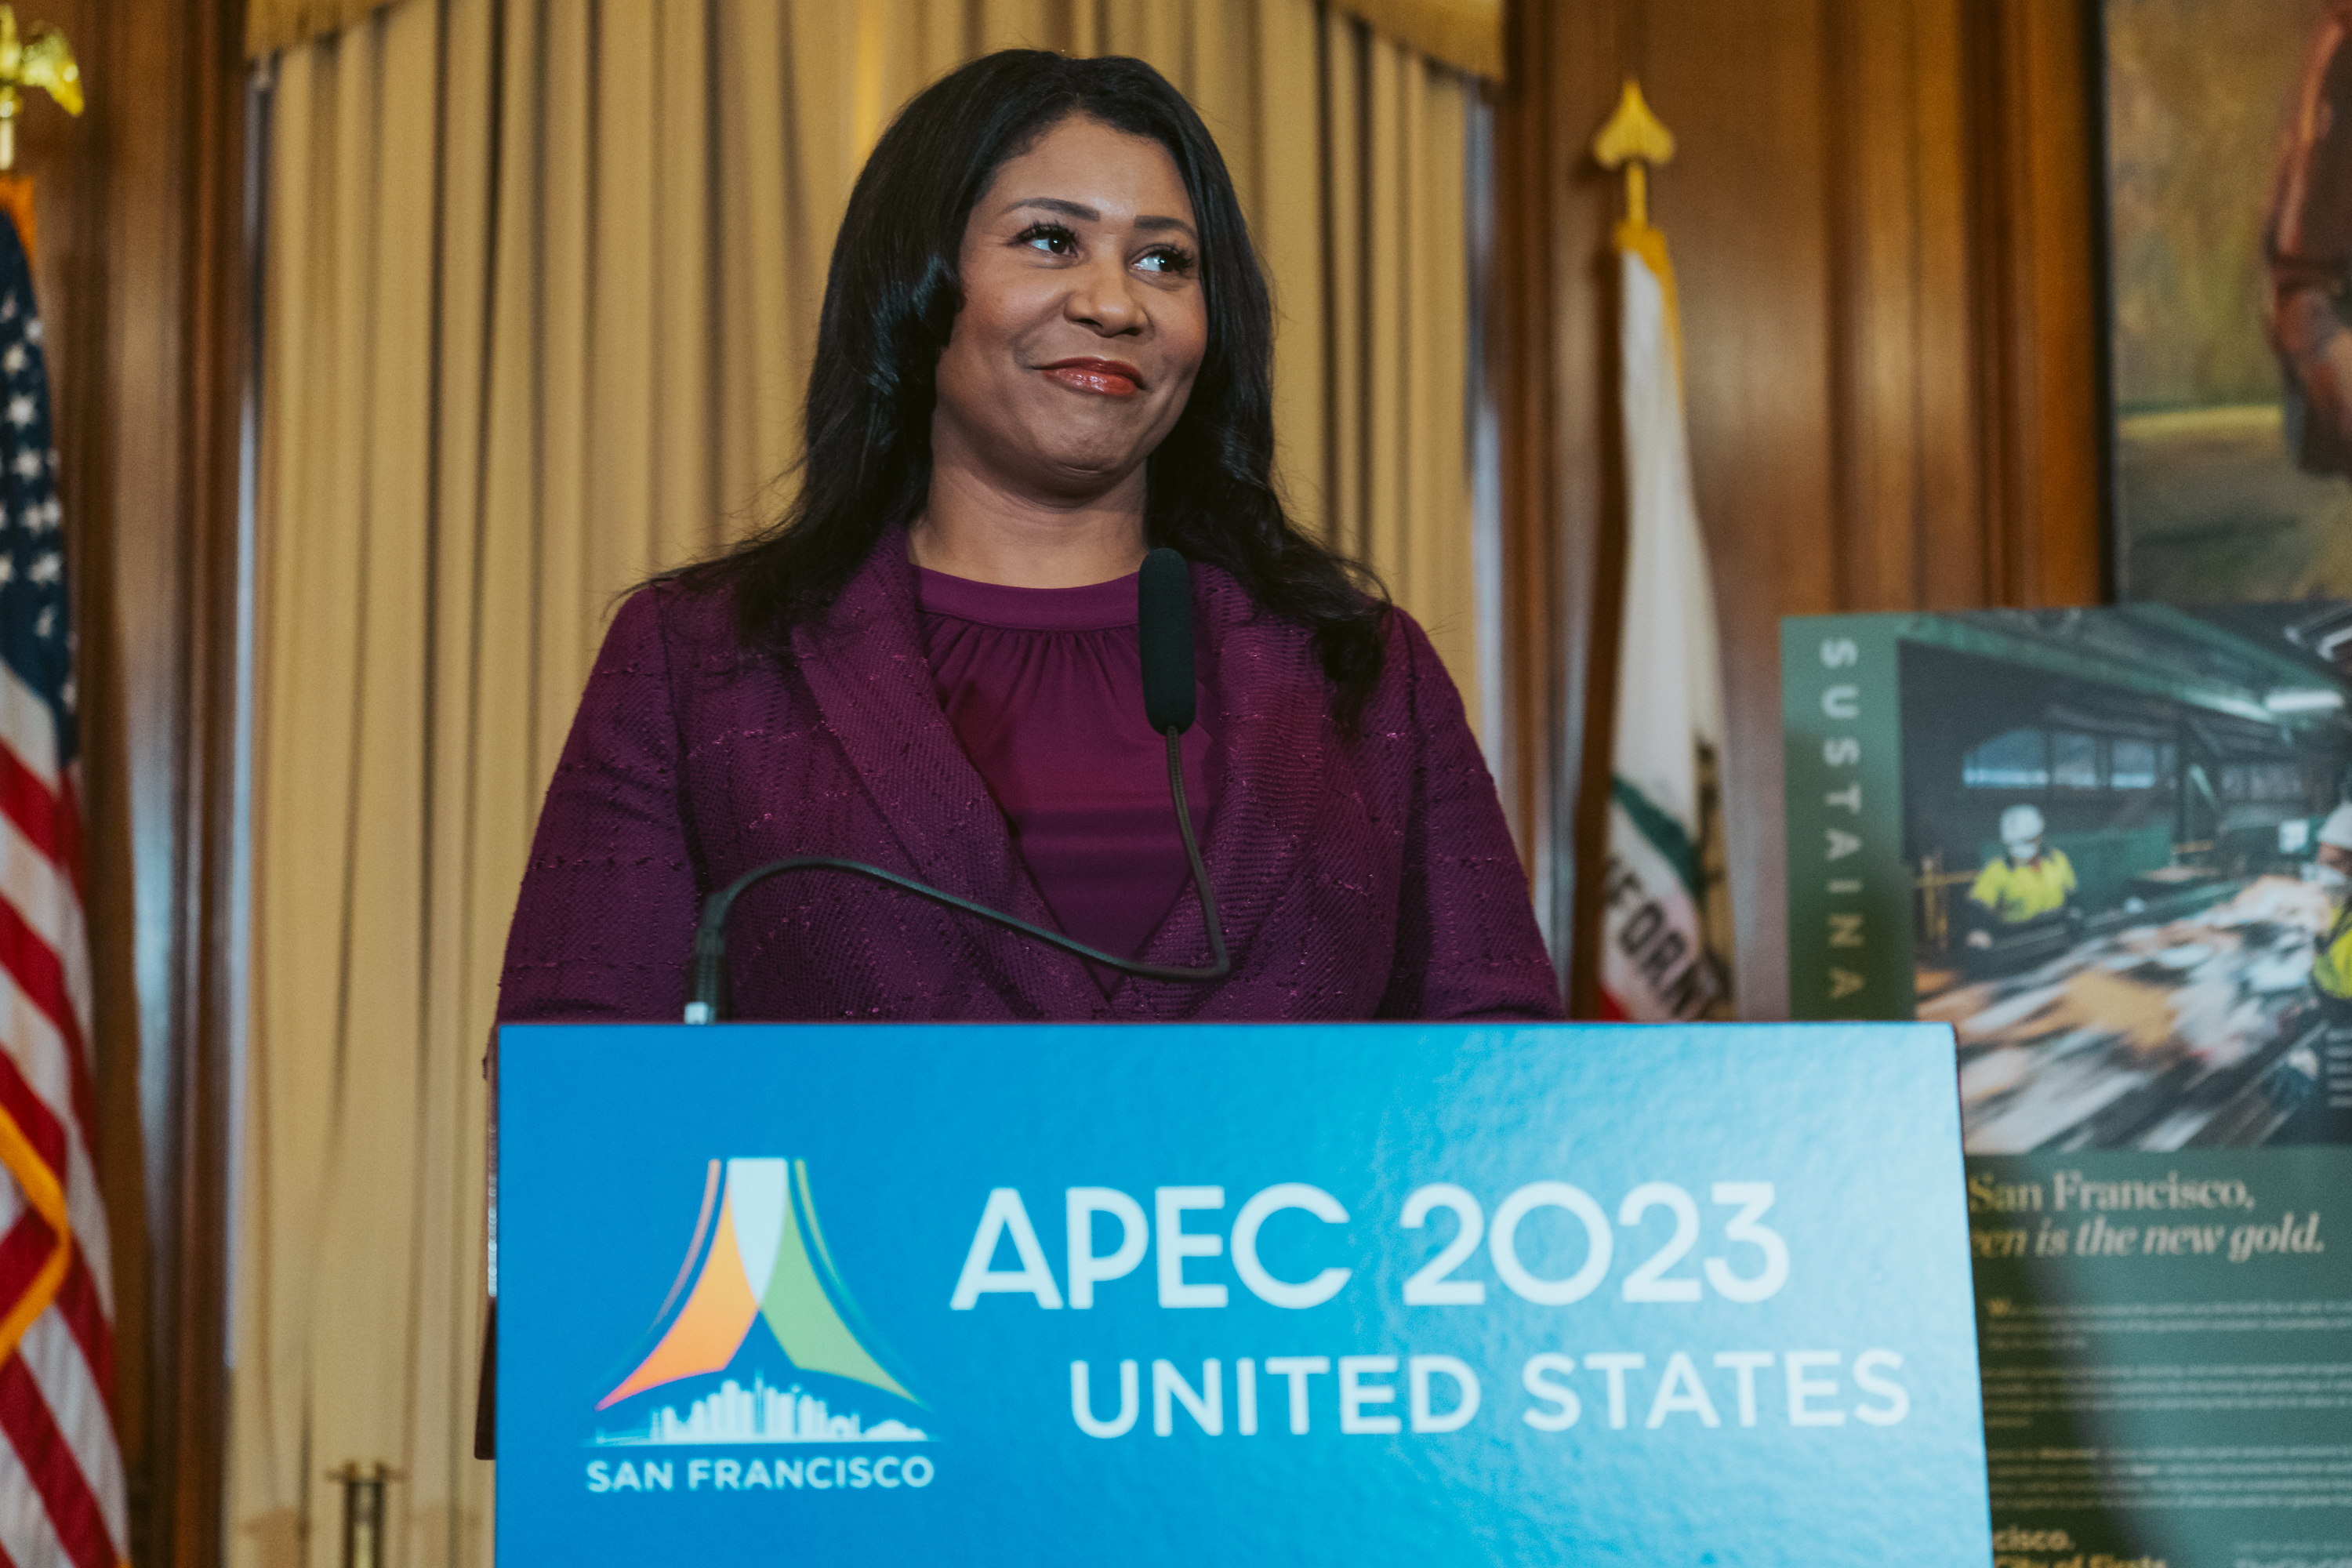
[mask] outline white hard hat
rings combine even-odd
[[[2005,845],[2029,844],[2040,839],[2045,829],[2043,816],[2037,807],[2030,804],[2021,804],[2006,809],[2000,817],[2000,835]]]
[[[2352,850],[2352,804],[2338,805],[2326,819],[2318,830],[2317,840],[2320,845]]]

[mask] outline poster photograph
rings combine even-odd
[[[2118,597],[2173,602],[2273,601],[2352,594],[2352,334],[2345,321],[2347,272],[2352,262],[2352,8],[2334,0],[2108,0],[2103,5],[2115,567]]]
[[[2352,652],[2352,603],[2309,599],[2288,604],[1790,618],[1783,628],[1792,1011],[1798,1018],[1911,1017],[1950,1025],[1957,1038],[1997,1561],[2021,1568],[2099,1561],[2197,1568],[2352,1560],[2352,1243],[2340,1231],[2352,1089],[2352,942],[2343,907],[2352,853],[2352,718],[2342,657]]]

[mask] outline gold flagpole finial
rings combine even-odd
[[[1618,105],[1592,140],[1591,153],[1603,169],[1625,171],[1628,225],[1636,228],[1647,226],[1646,169],[1667,163],[1675,156],[1675,143],[1672,134],[1649,108],[1635,79],[1625,80]]]
[[[21,89],[34,87],[47,91],[69,114],[79,116],[84,106],[80,72],[64,34],[45,24],[35,24],[28,36],[20,39],[13,7],[0,3],[0,173],[14,169],[16,122],[21,111]]]

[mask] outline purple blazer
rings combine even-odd
[[[1328,687],[1305,631],[1264,615],[1222,570],[1194,566],[1195,638],[1202,669],[1213,670],[1223,711],[1224,769],[1203,851],[1223,914],[1234,972],[1213,985],[1119,978],[1106,993],[1079,959],[865,879],[822,871],[786,873],[743,895],[730,923],[731,1013],[745,1019],[991,1021],[1274,1021],[1559,1017],[1559,997],[1496,794],[1454,687],[1422,630],[1402,612],[1392,618],[1385,669],[1351,739],[1326,713]],[[743,649],[724,593],[663,582],[630,597],[606,637],[546,799],[507,946],[499,1011],[502,1021],[673,1020],[681,1016],[699,900],[755,865],[789,855],[856,858],[1051,928],[1054,918],[1013,846],[1005,820],[942,712],[924,651],[915,574],[896,535],[884,540],[823,623],[795,632],[792,661]],[[1208,962],[1202,906],[1189,884],[1139,957],[1165,965]]]

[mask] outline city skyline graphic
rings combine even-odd
[[[683,1418],[673,1405],[656,1410],[646,1427],[612,1434],[599,1429],[592,1442],[596,1447],[635,1447],[668,1445],[900,1443],[931,1440],[924,1431],[892,1418],[867,1428],[857,1413],[833,1414],[826,1402],[803,1391],[797,1384],[781,1391],[767,1384],[762,1374],[755,1373],[750,1389],[730,1377],[703,1398],[693,1401]]]
[[[761,1322],[796,1373],[845,1379],[920,1407],[923,1403],[881,1363],[854,1326],[863,1321],[826,1246],[811,1198],[805,1162],[781,1158],[710,1160],[700,1210],[684,1262],[646,1338],[651,1342],[625,1375],[594,1405],[598,1412],[667,1384],[728,1372]],[[837,1410],[797,1382],[781,1387],[765,1371],[753,1371],[748,1388],[737,1375],[689,1400],[683,1416],[674,1405],[656,1410],[643,1426],[618,1432],[596,1431],[592,1444],[625,1446],[697,1442],[782,1443],[929,1440],[920,1429],[894,1419],[868,1426],[860,1412]]]

